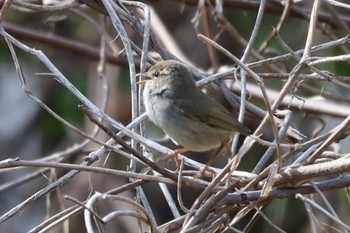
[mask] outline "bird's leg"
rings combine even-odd
[[[210,159],[202,169],[200,169],[195,176],[195,178],[201,178],[203,175],[205,171],[207,171],[214,175],[213,176],[217,173],[215,171],[209,168],[209,167],[215,160],[220,153],[223,149],[225,147],[226,143],[221,143],[220,147],[218,148],[216,152]]]
[[[177,149],[171,154],[157,159],[157,161],[166,161],[170,159],[174,159],[177,169],[178,168],[180,167],[180,162],[178,156],[178,154],[181,154],[186,152],[190,150],[189,149],[185,147],[183,148]]]

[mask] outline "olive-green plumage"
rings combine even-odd
[[[223,143],[227,143],[236,131],[247,136],[250,131],[247,127],[238,122],[230,113],[227,109],[210,97],[206,95],[196,86],[191,73],[186,66],[176,61],[170,60],[158,63],[149,69],[147,76],[152,80],[147,80],[143,94],[144,103],[147,114],[151,121],[164,130],[165,133],[177,144],[197,152],[207,151],[211,149],[217,148]]]

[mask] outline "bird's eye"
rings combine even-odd
[[[155,72],[154,75],[156,77],[160,76],[159,75],[159,72]]]

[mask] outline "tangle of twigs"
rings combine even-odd
[[[0,47],[2,59],[0,66],[1,83],[5,101],[0,100],[2,133],[0,133],[1,154],[0,171],[2,175],[0,187],[1,202],[0,231],[57,232],[75,232],[83,226],[86,232],[260,232],[274,230],[278,232],[301,231],[307,228],[314,232],[350,232],[350,223],[346,214],[350,208],[348,188],[350,165],[348,141],[350,118],[350,108],[349,39],[350,18],[344,13],[350,10],[350,4],[334,0],[320,1],[253,1],[227,0],[209,1],[199,0],[143,2],[134,1],[90,0],[41,1],[5,0],[0,3]],[[231,144],[231,156],[221,158],[210,167],[216,175],[206,174],[200,179],[195,174],[205,166],[205,162],[198,162],[199,155],[178,155],[182,166],[177,170],[170,165],[156,162],[156,157],[174,152],[167,140],[153,140],[151,136],[158,132],[148,121],[143,107],[137,77],[158,61],[176,59],[190,66],[198,85],[226,105],[255,132],[243,140],[236,134]],[[26,95],[22,101],[32,100],[27,109],[21,102],[12,103],[14,89],[4,81],[12,80],[14,71],[19,81],[15,84],[18,93]],[[281,199],[301,203],[293,215],[308,216],[308,221],[299,218],[290,219],[289,205],[283,213]],[[55,143],[44,149],[47,134]],[[336,198],[340,193],[344,198],[340,206]],[[43,127],[47,118],[51,123]],[[281,213],[277,217],[270,212]]]

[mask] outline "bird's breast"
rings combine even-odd
[[[164,118],[167,113],[168,112],[172,110],[169,110],[169,106],[171,106],[170,100],[165,96],[166,90],[160,90],[156,92],[152,92],[149,88],[146,87],[144,91],[144,96],[143,94],[145,108],[148,116],[151,121],[158,126],[162,128],[165,123],[165,119]]]

